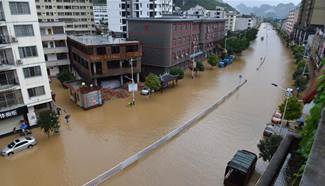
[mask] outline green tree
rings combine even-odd
[[[57,77],[60,82],[63,83],[67,81],[70,81],[75,79],[74,75],[72,73],[67,70],[64,70],[58,74]]]
[[[48,110],[49,111],[44,111],[39,113],[37,122],[39,126],[48,136],[49,137],[51,133],[52,133],[58,130],[60,126],[59,123],[58,119],[59,119],[57,114],[55,112]]]
[[[178,79],[183,79],[184,75],[184,70],[179,67],[172,67],[170,70],[170,74],[176,76],[177,76]]]
[[[296,119],[300,117],[302,113],[302,104],[301,104],[296,96],[292,96],[288,98],[288,101],[286,110],[285,114],[284,119],[288,120],[292,120]],[[286,101],[285,99],[279,107],[280,112],[283,113],[284,113],[284,109]]]
[[[257,146],[260,152],[259,155],[260,159],[261,158],[265,161],[269,161],[271,160],[273,155],[276,151],[282,139],[282,137],[278,135],[272,135],[272,136],[265,138],[264,138],[260,140],[258,145]]]
[[[204,71],[205,69],[204,65],[202,61],[198,61],[196,64],[196,69],[194,70],[199,71]]]
[[[159,90],[161,87],[161,83],[160,79],[156,74],[150,73],[145,79],[145,84],[144,82],[145,86],[146,86],[152,90]]]
[[[250,41],[254,40],[255,39],[256,39],[258,31],[258,29],[254,28],[250,28],[252,29],[248,29],[245,34],[245,37]]]
[[[208,61],[209,65],[211,65],[213,67],[217,65],[218,61],[218,57],[215,55],[211,55],[208,57]]]

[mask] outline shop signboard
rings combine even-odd
[[[25,114],[28,112],[27,106],[22,106],[24,107],[19,107],[14,109],[3,111],[0,112],[0,120],[2,120],[6,119],[20,115]]]

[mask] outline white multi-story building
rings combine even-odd
[[[108,16],[107,5],[105,4],[98,4],[93,6],[94,20],[96,25],[107,25],[108,23]]]
[[[64,71],[65,70],[69,70],[70,61],[69,59],[67,43],[67,36],[65,32],[65,23],[63,22],[42,22],[44,23],[39,23],[44,53],[44,55],[46,63],[49,76],[55,76],[60,72]]]
[[[235,31],[240,31],[255,27],[257,23],[257,21],[255,17],[254,16],[242,15],[243,16],[238,16],[236,17],[235,26]]]
[[[129,18],[138,18],[161,17],[164,15],[172,14],[173,0],[107,0],[108,23],[108,29],[113,32],[122,33],[125,38],[126,34],[127,28],[126,19]]]
[[[28,122],[30,126],[36,125],[36,113],[44,109],[48,109],[52,100],[51,96],[51,92],[48,80],[39,26],[36,10],[35,0],[0,0],[0,135],[6,134],[12,132],[14,128],[19,129],[20,121],[24,120]]]
[[[225,15],[226,22],[225,23],[225,30],[228,31],[233,31],[231,32],[235,31],[235,27],[236,23],[237,13],[233,11],[228,11],[230,12],[226,12]]]
[[[188,16],[200,17],[215,18],[222,18],[226,19],[225,26],[225,30],[228,31],[235,31],[235,24],[236,20],[237,12],[231,11],[227,11],[222,7],[216,6],[216,9],[214,10],[208,10],[205,8],[199,5],[195,5],[197,6],[191,8],[183,13],[183,15]]]
[[[89,34],[94,33],[95,29],[94,24],[93,7],[92,0],[36,0],[36,4],[38,19],[39,17],[39,22],[62,22],[66,23],[66,30],[65,28],[67,34],[74,34],[78,35],[83,34]]]

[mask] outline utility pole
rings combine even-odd
[[[131,68],[131,72],[132,86],[132,100],[131,105],[135,105],[135,92],[134,87],[135,83],[134,82],[133,67],[133,58],[131,58],[130,61]]]

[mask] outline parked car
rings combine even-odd
[[[271,121],[273,124],[281,124],[282,116],[282,114],[280,112],[276,111],[273,115]]]
[[[268,124],[265,128],[263,132],[263,136],[265,137],[269,137],[272,136],[275,132],[274,127],[272,125]]]
[[[145,87],[141,90],[140,94],[145,96],[149,95],[151,91],[150,88],[146,87]]]
[[[10,143],[5,147],[1,150],[1,155],[4,156],[9,156],[14,154],[15,153],[19,152],[28,148],[32,148],[33,146],[37,144],[37,142],[35,138],[31,136],[24,136],[26,137],[21,137],[17,139],[16,139]]]
[[[257,155],[249,151],[245,150],[238,150],[234,156],[231,161],[228,162],[225,173],[224,181],[224,185],[227,186],[244,186],[248,184],[249,180],[253,173],[255,169],[255,167],[257,160]]]

